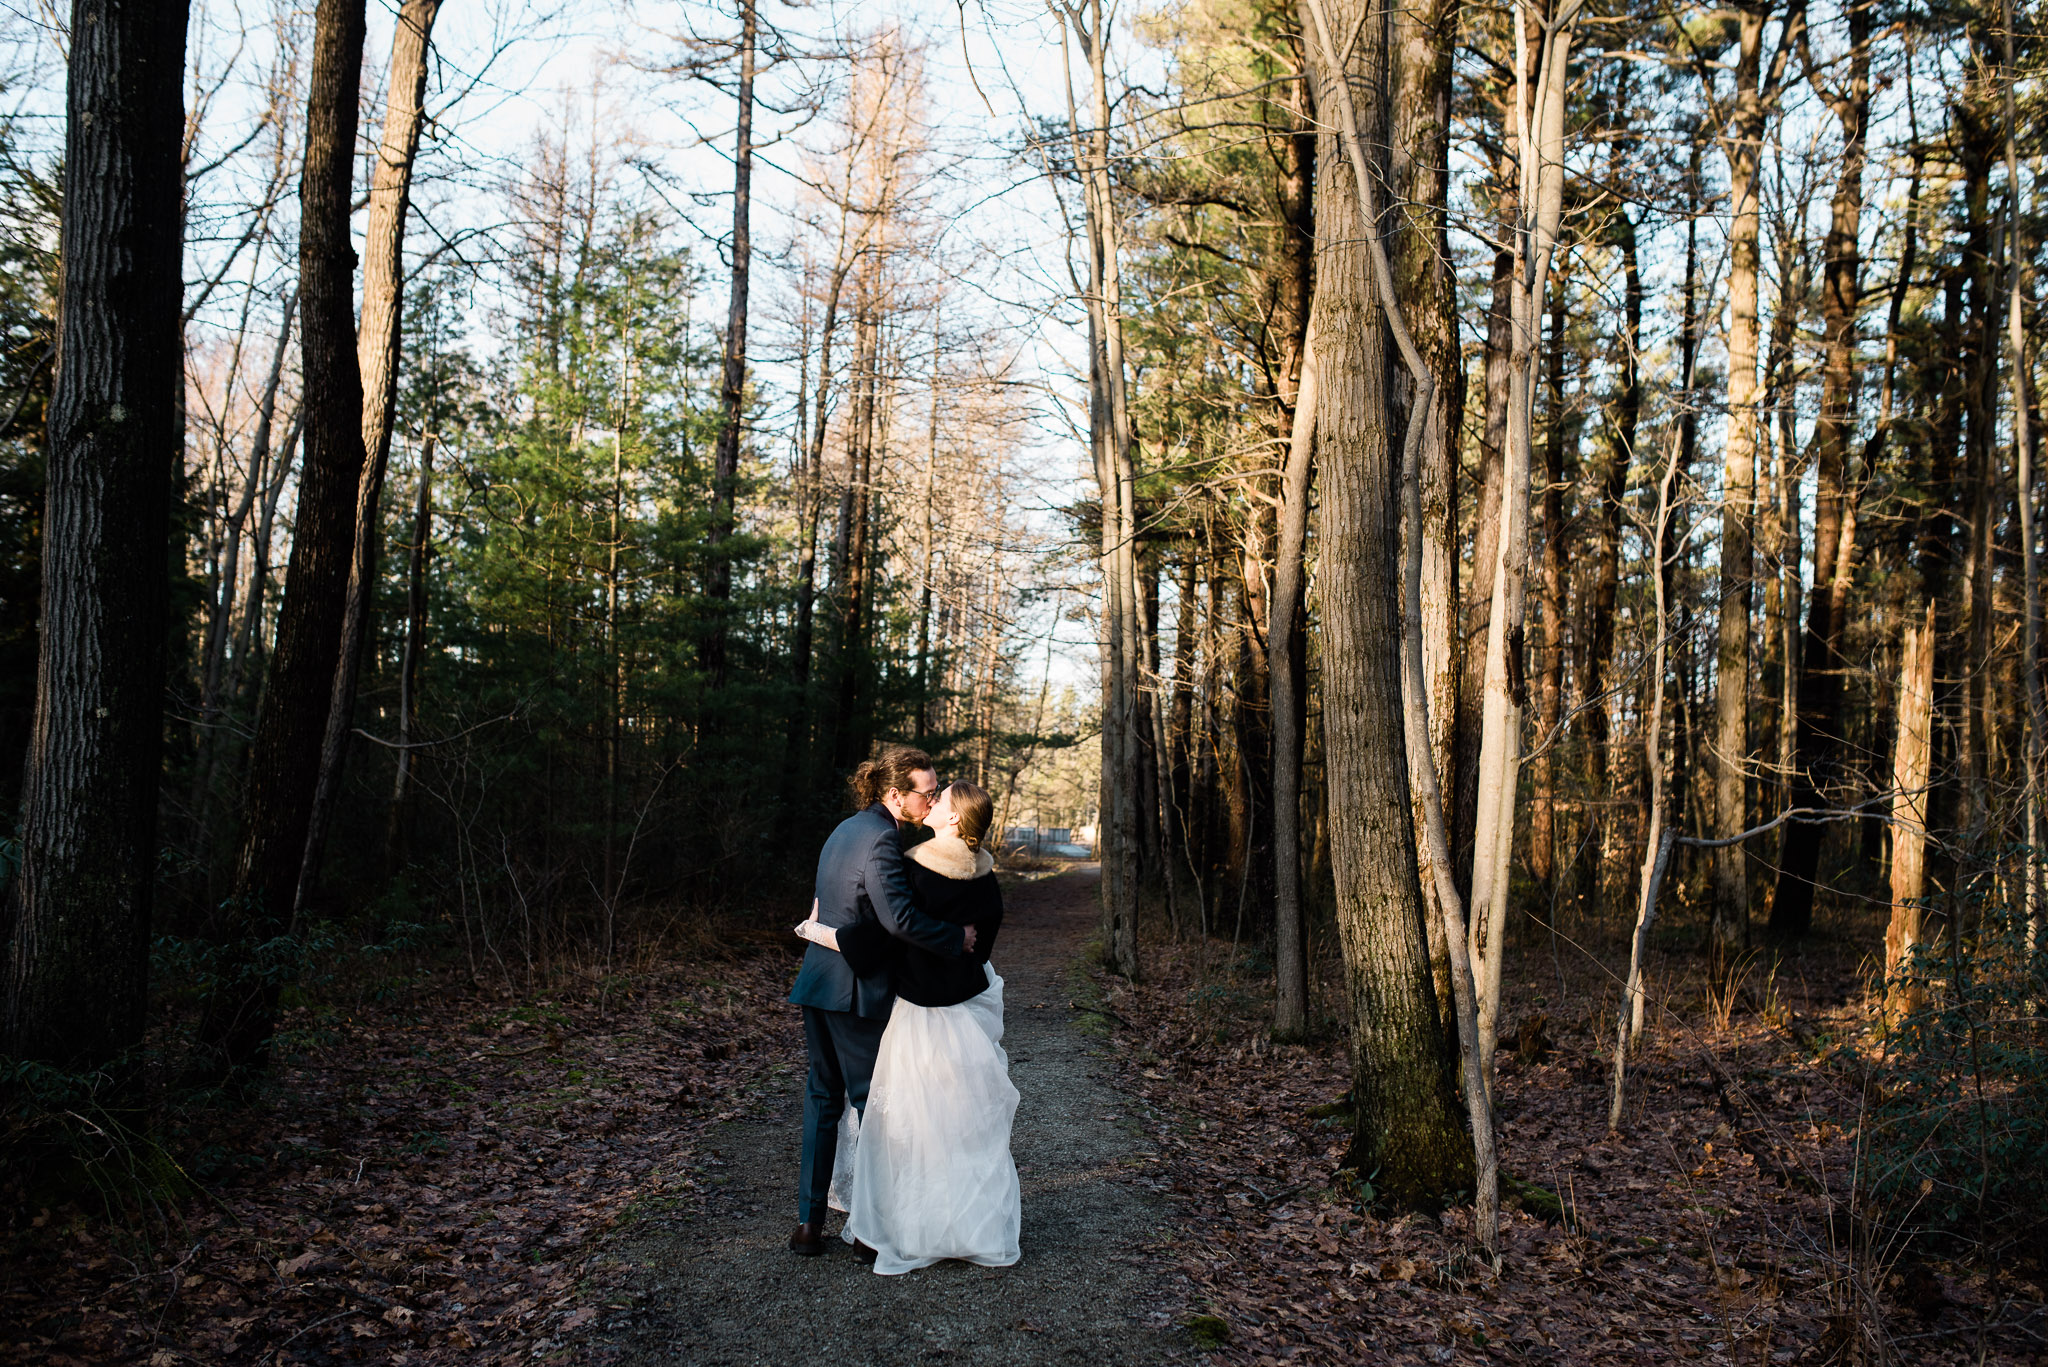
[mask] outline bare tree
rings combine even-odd
[[[1755,0],[1733,7],[1736,49],[1732,60],[1734,87],[1726,102],[1713,100],[1715,72],[1702,58],[1698,64],[1704,89],[1715,106],[1718,140],[1728,165],[1730,199],[1727,411],[1719,572],[1720,594],[1714,741],[1714,832],[1720,838],[1732,837],[1747,827],[1748,711],[1756,459],[1761,418],[1758,402],[1760,220],[1759,173],[1766,132],[1777,107],[1785,73],[1804,26],[1803,0],[1795,0],[1781,22],[1778,44],[1766,71],[1762,43],[1772,15],[1772,0]],[[1748,855],[1742,842],[1722,845],[1714,851],[1710,951],[1716,980],[1725,979],[1747,939],[1749,910]]]
[[[1537,50],[1519,69],[1513,119],[1519,156],[1510,299],[1511,342],[1500,524],[1493,563],[1476,567],[1491,583],[1492,602],[1486,648],[1469,935],[1478,995],[1476,1045],[1483,1075],[1490,1090],[1502,984],[1509,881],[1517,800],[1522,717],[1528,692],[1522,672],[1524,593],[1528,556],[1528,513],[1536,360],[1549,275],[1562,217],[1565,100],[1570,49],[1581,0],[1564,0],[1548,18],[1526,30],[1518,25],[1518,41]]]
[[[200,1074],[221,1078],[266,1063],[286,964],[276,963],[278,941],[289,931],[305,850],[354,557],[357,494],[364,463],[362,394],[354,315],[354,250],[349,229],[353,162],[365,21],[363,0],[321,0],[316,10],[301,202],[300,283],[305,454],[285,593],[245,790],[244,835],[231,894],[215,929],[227,966],[205,1006],[200,1032]]]
[[[317,880],[326,834],[340,786],[375,581],[382,493],[391,445],[404,286],[403,246],[413,172],[422,128],[431,30],[442,0],[405,0],[395,26],[383,129],[372,177],[363,263],[363,305],[356,347],[363,388],[362,438],[365,456],[356,494],[354,542],[342,629],[305,851],[294,906],[303,907]]]
[[[1111,182],[1105,12],[1101,0],[1057,1],[1062,19],[1063,60],[1069,28],[1086,64],[1090,83],[1089,126],[1084,130],[1074,106],[1070,71],[1067,86],[1076,169],[1083,183],[1089,270],[1086,297],[1090,339],[1090,433],[1102,506],[1101,550],[1105,641],[1103,820],[1101,839],[1106,963],[1118,973],[1135,978],[1139,968],[1136,930],[1142,742],[1138,731],[1140,606],[1137,598],[1135,475],[1128,404],[1121,301],[1119,228]]]
[[[737,113],[735,136],[730,296],[722,357],[720,395],[721,424],[714,459],[712,522],[709,530],[711,559],[709,593],[720,604],[731,597],[731,563],[728,542],[732,534],[745,396],[749,283],[751,264],[751,189],[758,19],[756,0],[739,0],[741,27],[738,43]],[[726,668],[725,622],[720,619],[712,621],[706,640],[707,665],[715,686],[724,683]]]

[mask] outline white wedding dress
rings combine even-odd
[[[935,1009],[897,999],[879,1048],[864,1119],[845,1111],[829,1205],[849,1213],[842,1237],[876,1249],[875,1272],[889,1276],[951,1258],[989,1266],[1008,1266],[1019,1260],[1020,1188],[1009,1140],[1018,1099],[1003,1048],[1003,981],[990,966],[988,989],[963,1004]]]

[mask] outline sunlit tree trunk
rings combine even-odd
[[[36,707],[23,783],[19,865],[6,903],[0,1054],[77,1069],[106,1066],[140,1043],[146,1018],[149,942],[163,728],[169,517],[179,450],[182,66],[188,18],[183,0],[143,5],[74,0],[68,62],[61,250],[63,265],[56,374],[48,411]]]
[[[1536,357],[1542,329],[1542,310],[1562,216],[1566,74],[1578,0],[1566,0],[1548,22],[1518,33],[1518,42],[1540,46],[1540,54],[1522,61],[1515,98],[1520,158],[1514,236],[1509,392],[1499,537],[1493,565],[1479,567],[1492,581],[1483,695],[1469,925],[1470,951],[1478,992],[1477,1047],[1484,1083],[1490,1090],[1501,997],[1523,715],[1528,700],[1523,668],[1524,585],[1528,558],[1529,487]]]
[[[1932,754],[1933,702],[1936,608],[1931,598],[1922,611],[1906,623],[1902,642],[1893,779],[1891,871],[1891,910],[1885,938],[1886,1013],[1894,1019],[1915,1005],[1920,994],[1909,973],[1913,949],[1921,941],[1926,877],[1925,855]]]
[[[1108,94],[1105,14],[1100,0],[1064,5],[1063,56],[1069,29],[1089,69],[1089,124],[1085,133],[1073,105],[1069,75],[1069,110],[1085,197],[1091,358],[1091,436],[1102,508],[1101,553],[1106,644],[1105,665],[1101,855],[1103,863],[1104,956],[1111,970],[1135,978],[1139,968],[1136,927],[1139,863],[1139,768],[1143,750],[1137,734],[1139,610],[1136,577],[1135,472],[1127,401],[1120,277],[1120,237],[1109,167],[1110,104]]]
[[[1727,160],[1730,186],[1727,418],[1723,472],[1714,745],[1714,836],[1726,839],[1746,828],[1754,490],[1760,416],[1757,406],[1760,234],[1758,174],[1768,108],[1761,81],[1763,33],[1768,17],[1767,1],[1736,10],[1735,92],[1720,139]],[[1746,850],[1736,843],[1714,850],[1710,953],[1715,981],[1724,981],[1747,941],[1749,898]]]

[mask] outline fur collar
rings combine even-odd
[[[934,872],[951,879],[969,880],[991,873],[993,866],[992,856],[987,850],[972,848],[955,834],[940,834],[907,850],[908,857]]]

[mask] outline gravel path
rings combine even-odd
[[[1038,881],[1006,885],[1007,920],[995,962],[1006,981],[1006,1046],[1021,1099],[1012,1143],[1023,1187],[1022,1261],[1004,1270],[948,1262],[900,1277],[877,1277],[838,1239],[823,1258],[799,1258],[784,1247],[793,1219],[802,1096],[796,1088],[771,1099],[762,1117],[729,1121],[709,1135],[708,1146],[725,1159],[722,1185],[686,1219],[646,1227],[615,1250],[633,1266],[628,1281],[640,1309],[605,1335],[623,1363],[735,1367],[745,1364],[1076,1364],[1105,1367],[1193,1360],[1191,1340],[1162,1308],[1171,1298],[1144,1247],[1170,1238],[1168,1209],[1133,1179],[1149,1158],[1148,1145],[1125,1117],[1130,1102],[1105,1081],[1099,1041],[1081,1030],[1068,975],[1096,923],[1097,870],[1086,867]],[[784,1048],[801,1060],[801,1033],[793,1007]]]

